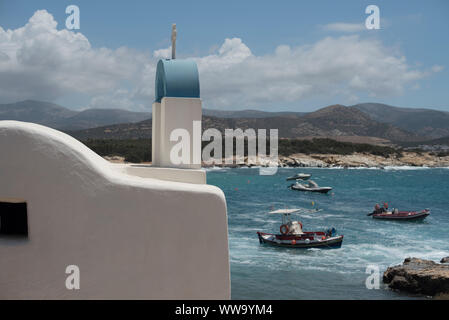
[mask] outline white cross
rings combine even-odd
[[[172,59],[175,59],[176,57],[176,37],[177,35],[176,24],[172,24],[172,32],[171,36],[172,48]]]

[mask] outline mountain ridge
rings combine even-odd
[[[330,106],[300,117],[279,117],[251,118],[221,118],[209,116],[202,116],[202,129],[216,128],[223,133],[225,129],[234,129],[239,128],[243,130],[251,128],[256,129],[278,129],[279,138],[329,137],[353,137],[380,138],[390,142],[403,141],[418,141],[427,139],[388,124],[384,124],[374,121],[367,115],[357,109],[341,106]],[[138,123],[113,125],[77,131],[68,133],[81,140],[92,139],[129,139],[150,138],[152,124],[150,119]]]
[[[8,104],[0,104],[0,120],[16,120],[37,123],[61,130],[78,130],[120,123],[137,122],[142,121],[151,117],[151,112],[136,112],[119,109],[88,109],[80,111],[75,111],[53,103],[34,100],[26,100]]]
[[[203,109],[203,129],[214,127],[222,131],[226,128],[246,128],[263,129],[278,128],[280,138],[327,137],[368,137],[393,142],[429,141],[449,136],[449,112],[421,108],[417,109],[396,107],[377,103],[363,103],[350,106],[346,106],[337,104],[325,107],[312,112],[298,112],[290,111],[274,112],[251,109],[231,111],[227,110]],[[151,112],[136,112],[119,109],[88,109],[81,111],[75,111],[53,103],[33,100],[26,100],[9,104],[0,104],[0,120],[18,120],[38,123],[68,132],[79,137],[90,138],[147,138],[151,137]]]
[[[362,103],[352,106],[367,114],[374,120],[385,123],[388,123],[400,128],[418,133],[419,135],[428,136],[432,138],[440,138],[445,136],[449,136],[449,112],[423,108],[403,108],[377,103]]]

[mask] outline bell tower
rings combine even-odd
[[[172,45],[172,55],[171,59],[162,59],[158,61],[156,73],[155,86],[155,100],[152,106],[152,163],[154,167],[186,168],[193,169],[201,169],[201,133],[202,103],[200,97],[200,90],[198,69],[195,61],[187,59],[176,59],[176,41],[177,35],[176,24],[173,24],[171,37]],[[172,135],[173,131],[179,129],[189,134],[189,160],[182,163],[174,163],[170,156],[172,148],[178,143]]]

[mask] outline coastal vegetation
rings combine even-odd
[[[298,139],[279,139],[278,150],[280,156],[288,156],[299,153],[306,154],[329,154],[348,155],[358,153],[368,154],[385,157],[392,155],[399,157],[401,156],[401,150],[392,147],[375,145],[336,141],[331,139],[316,138],[308,140]],[[95,152],[102,156],[119,156],[124,158],[128,162],[147,162],[151,161],[151,139],[87,139],[82,142]],[[247,148],[247,141],[245,141],[245,156]],[[203,147],[207,145],[210,142],[203,142]],[[269,141],[267,141],[267,151],[269,147]],[[233,145],[235,153],[235,140]]]
[[[151,162],[151,139],[129,139],[125,140],[111,139],[89,139],[82,142],[88,147],[101,156],[117,156],[124,157],[125,161],[134,163],[147,162]]]
[[[387,146],[383,146],[361,143],[342,142],[326,138],[315,138],[307,140],[295,139],[283,139],[279,141],[279,154],[286,156],[297,153],[312,154],[330,154],[347,155],[357,153],[363,153],[387,157],[394,154],[399,155],[402,150]]]

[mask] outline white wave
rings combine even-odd
[[[357,170],[411,170],[434,169],[449,169],[449,167],[445,167],[411,166],[404,165],[402,166],[384,166],[386,167],[378,166],[374,166],[368,167],[364,166],[354,167],[336,166],[322,167],[311,166],[305,167],[279,167],[278,170],[297,170],[295,171],[301,170],[306,171],[310,169],[314,170],[319,169],[338,170],[342,169]],[[259,169],[264,167],[256,166],[243,166],[235,168],[227,167],[213,167],[203,168],[207,171],[221,170],[246,169]]]
[[[225,171],[231,169],[226,167],[220,167],[214,166],[212,167],[207,167],[203,168],[206,172],[211,171]]]
[[[348,167],[348,169],[353,170],[380,170],[383,168],[379,167]]]
[[[381,167],[376,167],[378,166],[372,167],[367,167],[363,166],[355,167],[335,166],[330,166],[332,167],[310,167],[308,168],[319,169],[323,169],[338,170],[342,169],[357,170],[380,170],[383,168]]]
[[[363,166],[355,167],[347,167],[337,166],[333,167],[323,168],[321,169],[338,169],[359,170],[412,170],[433,169],[437,169],[433,167],[421,166],[423,167],[415,166],[407,166],[403,165],[405,166],[384,166],[386,167],[379,166],[367,167]],[[445,168],[447,167],[443,167],[441,168]]]
[[[387,166],[383,168],[386,170],[418,170],[433,169],[430,167],[424,166],[420,167],[416,166]]]
[[[263,167],[260,166],[253,166],[243,165],[238,167],[232,168],[229,169],[235,169],[239,170],[246,169],[259,169]]]

